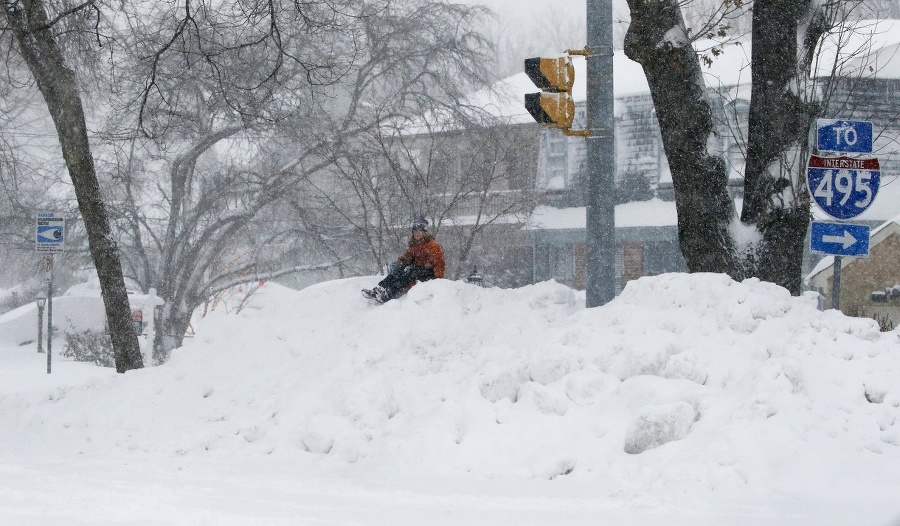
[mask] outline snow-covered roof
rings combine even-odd
[[[900,20],[862,20],[845,22],[829,33],[823,38],[819,53],[820,60],[814,66],[815,76],[822,77],[831,76],[835,71],[838,76],[892,79],[900,79]]]
[[[666,201],[658,198],[654,198],[646,201],[637,201],[620,204],[615,207],[615,228],[677,226],[678,222],[676,205],[674,201]],[[531,230],[543,229],[550,230],[561,230],[582,229],[586,228],[586,207],[557,208],[549,206],[538,206],[527,222],[526,229]],[[743,203],[743,199],[734,199],[736,210],[740,211]]]
[[[655,198],[647,201],[625,203],[615,206],[615,224],[616,228],[673,226],[678,224],[675,203]],[[586,207],[557,208],[548,206],[539,206],[534,211],[527,223],[526,230],[559,230],[582,229],[586,228]]]
[[[494,116],[507,118],[513,123],[531,122],[532,118],[524,108],[524,94],[540,91],[524,72],[503,79],[490,88],[475,93],[470,100],[473,106],[484,108]],[[733,86],[750,80],[749,70],[750,56],[748,45],[738,44],[729,44],[722,47],[724,53],[716,57],[705,53],[713,59],[711,65],[704,65],[703,69],[708,85],[712,87],[723,86]],[[614,94],[618,98],[649,93],[649,88],[641,65],[626,57],[623,51],[619,50],[614,53]],[[572,95],[577,105],[586,101],[586,59],[576,56],[571,58],[575,69],[575,78]],[[715,43],[708,41],[700,41],[696,47],[702,51],[710,47]]]
[[[863,73],[876,78],[900,78],[900,20],[864,20],[845,24],[824,38],[816,67],[817,77],[830,75],[836,51],[838,58],[840,76],[854,76]],[[729,97],[750,99],[749,88],[751,77],[751,47],[749,42],[739,41],[718,46],[722,53],[716,56],[707,51],[720,43],[708,40],[695,42],[695,48],[711,61],[702,65],[706,85],[710,87],[732,87]],[[525,94],[539,91],[524,72],[501,80],[491,88],[476,93],[470,100],[473,106],[486,108],[493,116],[509,118],[512,123],[532,122],[524,107],[523,100]],[[650,92],[642,67],[630,59],[621,50],[614,53],[614,90],[616,99]],[[575,80],[572,94],[576,104],[586,101],[586,60],[582,57],[573,57]]]

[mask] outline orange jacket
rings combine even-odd
[[[412,240],[408,249],[398,258],[397,263],[401,265],[412,264],[433,269],[436,278],[443,278],[445,267],[444,257],[442,248],[432,235],[428,234],[421,243],[415,244]]]

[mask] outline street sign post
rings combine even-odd
[[[880,165],[878,159],[854,159],[846,157],[830,157],[811,156],[808,163],[807,180],[810,194],[822,210],[835,219],[848,219],[858,216],[870,206],[876,197],[880,184]]]
[[[38,211],[36,215],[35,246],[37,252],[46,254],[47,314],[47,374],[51,374],[52,364],[52,340],[54,335],[53,328],[53,260],[54,254],[64,252],[65,244],[65,217],[61,213],[45,211]]]
[[[873,145],[873,123],[866,121],[858,121],[827,119],[817,119],[817,147],[819,151],[828,152],[859,153],[871,153]]]
[[[813,221],[811,225],[810,247],[812,252],[837,256],[846,256],[867,257],[869,253],[869,245],[870,227],[863,225],[817,221]]]
[[[858,216],[872,204],[880,186],[880,167],[878,159],[854,159],[846,157],[828,157],[810,156],[807,173],[807,181],[810,193],[820,208],[829,215],[840,220],[848,219]],[[811,251],[833,255],[835,260],[832,296],[832,307],[840,309],[840,285],[842,256],[867,257],[869,248],[869,226],[822,222],[813,222],[811,226]],[[832,119],[817,119],[817,149],[822,152],[853,153],[871,153],[873,149],[873,126],[872,122]]]

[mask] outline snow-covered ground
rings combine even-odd
[[[57,358],[51,375],[33,346],[0,345],[0,525],[493,525],[628,524],[651,525],[900,525],[900,332],[879,333],[874,322],[816,310],[815,297],[791,297],[783,289],[753,280],[737,283],[717,274],[642,277],[604,308],[584,309],[583,295],[553,282],[513,290],[485,289],[445,280],[419,284],[405,298],[380,306],[367,302],[358,292],[378,278],[355,278],[316,285],[299,292],[268,283],[238,312],[237,297],[194,322],[196,333],[164,366],[117,375],[113,371]]]

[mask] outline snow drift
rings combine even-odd
[[[197,336],[175,351],[168,365],[119,375],[99,373],[90,382],[56,389],[50,397],[40,390],[2,391],[0,441],[12,450],[47,447],[82,455],[105,454],[205,458],[270,458],[344,472],[373,469],[485,478],[565,480],[591,484],[598,497],[622,502],[639,495],[654,495],[662,505],[690,498],[782,499],[893,502],[900,488],[900,332],[880,333],[875,322],[817,309],[815,296],[791,297],[783,288],[753,280],[737,283],[719,274],[649,276],[632,282],[610,305],[585,310],[583,295],[551,281],[515,290],[485,289],[445,279],[418,285],[404,298],[379,306],[360,297],[359,289],[376,281],[370,277],[327,282],[298,292],[269,283],[239,310],[227,301],[193,325]]]

